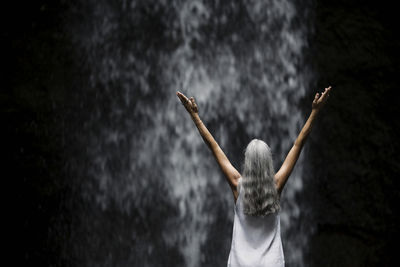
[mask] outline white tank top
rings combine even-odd
[[[238,186],[239,194],[235,205],[235,209],[231,249],[228,260],[228,267],[284,267],[284,256],[282,246],[280,231],[280,220],[279,211],[264,217],[256,217],[243,214],[242,200],[242,187],[240,186],[242,177],[240,178]]]

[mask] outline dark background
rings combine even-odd
[[[313,193],[309,195],[309,200],[315,211],[316,230],[310,241],[311,248],[308,257],[314,266],[394,266],[396,261],[395,243],[399,233],[399,219],[398,210],[400,165],[398,159],[399,143],[397,139],[399,135],[399,106],[397,102],[399,74],[399,37],[395,21],[396,15],[394,7],[381,2],[363,1],[315,1],[315,32],[311,42],[310,59],[319,77],[315,87],[320,88],[330,83],[335,89],[318,126],[313,133],[309,148],[313,176],[319,178],[311,186]]]
[[[395,246],[399,235],[399,218],[398,211],[400,166],[397,155],[399,148],[399,106],[398,102],[399,58],[399,39],[396,22],[398,15],[395,8],[382,2],[362,1],[313,1],[313,26],[307,58],[317,76],[312,87],[322,88],[329,84],[334,87],[329,103],[314,130],[305,151],[310,155],[306,176],[317,177],[309,186],[311,192],[305,198],[313,208],[312,216],[316,224],[309,241],[309,250],[305,258],[310,266],[394,266],[397,261]],[[77,102],[74,82],[83,70],[78,68],[71,41],[64,31],[65,19],[64,12],[72,4],[65,1],[25,1],[6,6],[3,10],[1,38],[3,57],[1,108],[5,170],[3,174],[6,207],[11,238],[10,247],[15,254],[16,263],[28,266],[80,266],[76,263],[63,261],[61,245],[65,237],[57,234],[69,232],[68,220],[73,220],[74,216],[69,216],[77,202],[69,203],[79,189],[79,183],[73,184],[67,181],[73,174],[65,159],[70,159],[76,152],[66,144],[74,141],[74,136],[79,130],[81,118],[76,117]],[[55,229],[52,222],[62,214],[65,229]],[[302,104],[305,110],[314,92],[310,89]],[[297,1],[300,8],[304,3]]]

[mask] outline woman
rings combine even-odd
[[[189,98],[177,91],[177,95],[188,112],[199,131],[204,141],[211,150],[218,164],[226,178],[232,191],[235,203],[235,214],[233,228],[232,243],[228,261],[228,267],[263,267],[270,266],[277,267],[284,266],[284,258],[280,233],[280,219],[279,215],[280,205],[280,195],[292,171],[319,112],[329,96],[331,87],[327,87],[322,94],[317,93],[312,103],[312,109],[311,113],[278,172],[275,175],[270,149],[265,142],[255,139],[249,143],[245,151],[244,167],[242,175],[234,168],[220,147],[199,117],[197,105],[193,97]]]

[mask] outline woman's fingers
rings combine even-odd
[[[331,86],[330,86],[326,88],[325,89],[324,93],[327,92],[329,92],[331,88]]]
[[[331,86],[330,86],[326,88],[325,89],[323,93],[322,93],[320,98],[319,101],[321,102],[325,102],[329,96],[329,93],[331,89]]]
[[[183,100],[185,96],[180,92],[178,90],[177,95],[181,101]]]
[[[180,99],[182,103],[188,111],[195,109],[197,109],[197,107],[194,99],[192,96],[190,99],[185,96],[185,95],[178,91],[177,94],[177,95]]]
[[[327,95],[329,96],[329,91],[330,93],[331,87],[330,85],[327,89],[327,93],[328,93]]]
[[[177,94],[177,95],[183,104],[185,104],[189,102],[189,100],[185,95],[178,91]]]
[[[319,93],[316,93],[314,100],[315,103],[319,98]]]
[[[193,111],[198,112],[197,104],[196,103],[194,97],[192,97],[190,98],[191,104],[191,108],[192,106]]]
[[[323,89],[325,90],[321,93],[316,93],[313,101],[312,106],[313,110],[315,109],[319,110],[324,104],[328,98],[329,97],[329,93],[331,89],[331,86],[328,87]]]

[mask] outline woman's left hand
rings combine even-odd
[[[319,111],[323,106],[327,100],[328,99],[331,88],[331,86],[328,87],[324,89],[326,90],[320,95],[319,93],[316,93],[315,97],[312,103],[312,110]]]
[[[184,106],[188,112],[192,115],[196,113],[198,113],[198,108],[194,98],[193,97],[187,98],[185,95],[178,91],[177,93],[176,93],[179,98]]]

